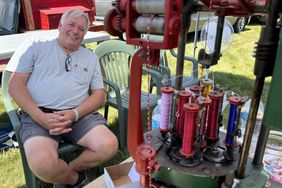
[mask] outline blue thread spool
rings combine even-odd
[[[225,141],[225,145],[233,147],[236,143],[235,137],[236,125],[237,122],[235,121],[239,121],[240,113],[239,111],[238,113],[238,107],[240,107],[245,103],[245,99],[242,98],[237,96],[233,96],[229,98],[230,108],[228,124],[227,128],[227,132]]]

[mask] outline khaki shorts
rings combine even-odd
[[[33,120],[28,114],[21,110],[20,112],[19,110],[19,117],[22,125],[20,131],[20,135],[22,143],[23,143],[30,138],[36,136],[44,136],[52,139],[59,143],[62,140],[70,142],[76,144],[84,135],[97,126],[102,125],[107,125],[107,123],[103,116],[102,116],[97,112],[93,112],[86,115],[80,119],[71,126],[73,130],[69,132],[61,135],[50,135],[48,130],[45,129]]]

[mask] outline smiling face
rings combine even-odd
[[[63,49],[66,53],[70,53],[78,49],[87,31],[87,21],[85,17],[80,15],[78,17],[73,14],[69,14],[63,21],[61,21],[58,28],[59,32],[58,40],[59,44]]]

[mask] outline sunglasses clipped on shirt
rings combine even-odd
[[[67,72],[71,71],[72,65],[71,66],[72,59],[70,55],[67,55],[67,58],[65,60],[65,68],[66,72]]]

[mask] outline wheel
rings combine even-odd
[[[248,22],[248,18],[246,17],[238,17],[236,21],[233,26],[235,34],[236,33],[238,33],[245,30],[245,26],[246,26]]]

